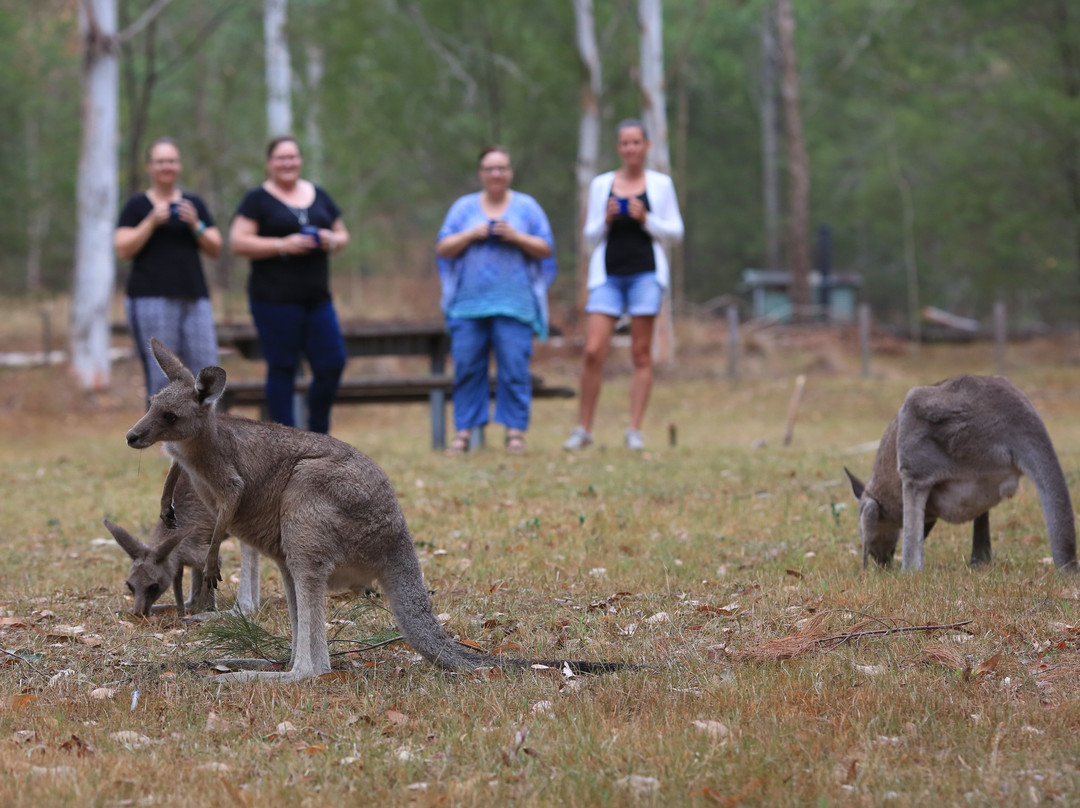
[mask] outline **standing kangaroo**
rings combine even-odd
[[[165,486],[163,518],[169,516],[166,496],[182,470],[189,475],[199,497],[216,517],[203,575],[211,586],[219,579],[218,548],[227,531],[272,558],[279,567],[289,608],[293,641],[290,670],[282,672],[245,670],[220,677],[232,680],[267,679],[294,682],[331,671],[325,621],[325,596],[328,588],[362,589],[378,579],[405,641],[438,667],[455,670],[494,665],[529,666],[534,661],[497,658],[463,650],[446,634],[433,615],[413,541],[389,480],[373,460],[349,445],[330,436],[216,412],[213,405],[225,388],[226,374],[220,367],[204,367],[196,377],[156,339],[151,339],[152,352],[171,384],[152,398],[148,412],[125,436],[130,447],[142,449],[162,440],[175,462]],[[568,662],[580,672],[610,671],[624,667],[618,663]]]
[[[859,505],[859,532],[862,543],[864,568],[870,556],[881,566],[891,563],[900,532],[903,536],[902,570],[922,569],[924,540],[939,518],[955,525],[974,520],[971,565],[987,563],[992,559],[988,510],[1016,492],[1022,473],[1032,478],[1039,495],[1054,562],[1061,570],[1077,570],[1075,518],[1065,477],[1043,422],[1028,398],[1005,377],[960,375],[933,385],[912,388],[881,439],[871,476],[865,486],[845,468]]]
[[[182,522],[169,525],[163,520],[158,521],[152,532],[149,544],[145,544],[123,528],[107,520],[103,523],[117,542],[132,558],[126,584],[134,599],[134,614],[146,616],[159,608],[153,605],[172,585],[179,614],[216,609],[216,588],[203,587],[203,571],[216,519],[198,497],[188,475],[181,473],[174,480],[167,483],[163,510],[174,504],[183,515]],[[248,551],[242,561],[240,588],[237,597],[237,606],[243,614],[252,614],[259,606],[258,554],[244,544]],[[183,599],[182,584],[185,567],[191,569],[190,597],[186,604]]]

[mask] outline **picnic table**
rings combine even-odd
[[[432,448],[441,449],[446,447],[446,401],[453,388],[453,378],[446,373],[446,362],[450,349],[450,340],[442,321],[342,323],[347,355],[351,357],[398,356],[428,356],[429,374],[416,376],[359,376],[342,378],[335,403],[349,404],[429,402]],[[257,360],[262,358],[257,332],[253,324],[217,326],[219,345],[235,349],[245,359]],[[221,408],[226,411],[235,406],[257,406],[265,412],[264,380],[230,380],[221,399]],[[533,376],[533,395],[537,398],[568,398],[576,396],[572,389],[564,387],[548,387],[539,377]],[[304,399],[310,380],[298,377],[295,388],[298,416],[296,423],[306,423]]]

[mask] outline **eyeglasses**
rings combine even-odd
[[[270,159],[274,162],[295,162],[301,160],[301,156],[299,154],[295,155],[280,155],[274,156]]]
[[[492,166],[482,166],[479,170],[483,173],[508,173],[512,171],[512,167],[509,165],[496,165]]]
[[[180,160],[175,158],[164,158],[160,159],[155,159],[150,161],[150,164],[156,166],[163,166],[178,165],[180,162]]]

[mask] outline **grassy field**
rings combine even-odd
[[[400,643],[365,652],[364,642],[393,628],[379,603],[335,597],[329,606],[336,671],[300,685],[222,685],[192,663],[214,656],[209,628],[181,623],[174,614],[137,621],[122,586],[127,560],[100,524],[105,516],[145,535],[153,521],[166,462],[156,448],[137,454],[122,439],[142,411],[136,363],[117,363],[114,390],[86,398],[59,369],[0,370],[0,752],[0,806],[314,806],[358,802],[443,806],[1075,804],[1080,786],[1080,581],[1053,570],[1036,492],[1030,482],[991,514],[995,564],[969,571],[970,526],[940,525],[928,541],[923,574],[861,569],[853,499],[842,466],[868,477],[876,441],[909,387],[960,372],[992,372],[990,346],[925,347],[917,354],[882,341],[873,361],[873,379],[859,379],[856,346],[834,334],[762,332],[750,340],[741,381],[726,380],[720,322],[680,325],[680,363],[660,373],[646,428],[651,450],[633,455],[622,448],[628,360],[624,349],[614,353],[602,400],[597,448],[572,456],[558,448],[575,421],[576,402],[538,401],[525,456],[507,456],[493,427],[486,450],[452,459],[430,452],[425,406],[339,408],[333,433],[376,458],[392,479],[415,537],[437,611],[457,638],[513,655],[623,660],[643,667],[614,675],[567,678],[555,671],[444,673]],[[1074,492],[1080,467],[1080,353],[1074,340],[1041,340],[1011,347],[1007,371],[1043,414]],[[277,571],[264,567],[261,626],[287,637],[288,625]],[[535,367],[550,382],[576,385],[577,359],[573,349],[544,348]],[[809,377],[791,446],[780,445],[795,374]],[[222,600],[232,602],[239,551],[232,540],[224,546]],[[956,628],[856,635],[881,629],[961,624]],[[230,374],[259,373],[229,358]]]

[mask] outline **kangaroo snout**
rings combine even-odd
[[[144,435],[132,428],[126,435],[126,441],[129,446],[137,449],[146,448],[149,444],[144,442]]]

